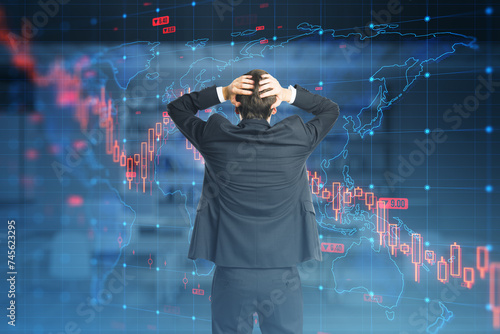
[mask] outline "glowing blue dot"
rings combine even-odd
[[[430,77],[430,73],[428,72],[426,72],[424,76],[427,78]]]
[[[492,309],[490,304],[486,304],[486,306],[485,307],[487,311],[491,311],[491,309]]]
[[[491,66],[487,66],[485,69],[485,72],[488,73],[488,74],[493,72],[493,68]]]
[[[487,126],[485,129],[486,132],[488,133],[492,133],[493,131],[493,127],[491,126]]]
[[[277,40],[277,37],[275,36],[273,36],[273,40]]]
[[[425,190],[429,190],[430,188],[430,186],[429,185],[425,185],[424,189],[425,187]]]
[[[235,44],[233,40],[231,43],[231,46],[235,46],[233,45]]]
[[[374,187],[373,183],[372,185],[371,183],[369,186],[370,189],[373,189]]]
[[[123,226],[126,226],[126,222],[123,222]]]
[[[425,298],[425,302],[428,303],[430,302],[430,299],[429,298]]]
[[[192,185],[195,186],[196,182],[194,181],[193,180]]]
[[[159,224],[157,224],[156,227],[159,228]]]
[[[322,35],[323,34],[323,30],[320,30],[319,33],[319,35]]]
[[[156,267],[156,271],[159,271],[159,267]]]
[[[427,247],[431,245],[430,244],[427,240],[425,243],[426,248]]]
[[[321,292],[323,290],[323,286],[321,285],[318,287]]]
[[[159,141],[160,140],[158,136],[156,140],[157,141]]]
[[[192,3],[193,8],[196,4],[196,2],[194,0]],[[193,318],[193,320],[194,320],[194,319]]]
[[[127,16],[126,14],[123,14],[123,15],[124,20]]]
[[[192,273],[193,277],[195,274],[195,272],[193,270]]]
[[[493,8],[491,7],[486,7],[485,12],[486,15],[491,15],[493,12]]]
[[[159,181],[156,181],[156,184],[159,185]]]
[[[371,238],[368,240],[372,243],[375,241],[373,240],[375,239]]]
[[[322,86],[323,84],[323,82],[321,80],[319,83],[319,86]]]
[[[124,60],[127,58],[125,54],[123,57]]]
[[[371,76],[369,79],[370,82],[373,82],[374,80],[373,76],[372,78]]]
[[[157,309],[156,314],[159,314],[159,310],[158,311]]]
[[[127,307],[124,303],[123,305],[123,309],[126,309]]]
[[[156,8],[156,12],[159,12],[160,10],[160,8]]]
[[[192,47],[192,51],[195,51],[196,48],[194,47]]]
[[[372,23],[368,26],[372,29],[374,28],[374,24]]]
[[[369,295],[373,297],[374,295],[375,294],[371,291],[370,290]]]
[[[489,252],[493,250],[493,246],[489,244],[485,246],[487,247],[486,248]]]
[[[123,184],[126,184],[128,182],[125,180],[123,180]]]
[[[425,134],[429,134],[430,133],[430,129],[427,128],[424,130]]]
[[[127,100],[126,97],[123,97],[123,101],[126,101]]]
[[[158,51],[157,50],[156,55],[159,55],[161,53]]]
[[[193,321],[197,319],[196,318],[195,316],[192,316],[192,319]]]
[[[125,268],[127,266],[126,263],[123,263],[123,267]]]
[[[427,22],[431,21],[430,20],[430,17],[428,16],[426,16],[424,20]]]
[[[70,29],[70,23],[66,21],[63,21],[63,23],[62,21],[60,25],[61,29],[61,30],[66,31]]]
[[[319,236],[319,239],[323,239],[323,235],[321,233]]]
[[[370,137],[371,136],[375,135],[374,134],[374,133],[371,129],[369,132]]]
[[[123,142],[124,143],[126,143],[126,139],[124,137]]]
[[[491,185],[486,185],[485,189],[487,193],[488,192],[492,192],[493,190],[493,186]]]
[[[157,100],[160,96],[158,95],[156,95]]]
[[[96,25],[97,23],[97,19],[96,18],[92,18],[90,22],[92,26],[93,25]]]

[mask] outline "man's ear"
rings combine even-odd
[[[273,115],[277,113],[277,109],[275,108],[273,108],[272,111],[271,115],[272,114]]]

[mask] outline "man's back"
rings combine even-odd
[[[170,115],[181,131],[201,153],[205,160],[205,173],[202,194],[197,210],[188,257],[192,259],[205,258],[221,266],[255,268],[285,267],[311,259],[321,260],[321,255],[314,209],[305,164],[308,157],[332,127],[339,115],[337,104],[328,99],[311,93],[296,84],[297,95],[293,104],[317,116],[307,124],[297,115],[290,116],[271,127],[265,119],[243,119],[238,125],[234,125],[221,115],[212,115],[207,122],[190,120],[186,116],[185,110],[201,109],[214,102],[212,96],[216,87],[210,87],[200,92],[194,92],[181,103],[177,100],[168,105]]]
[[[267,121],[255,119],[243,120],[237,125],[232,124],[220,115],[212,115],[212,121],[217,118],[213,133],[209,133],[207,137],[211,139],[204,143],[202,147],[206,165],[210,175],[219,175],[218,182],[220,193],[219,203],[229,210],[244,216],[265,218],[285,215],[290,205],[294,205],[297,200],[297,190],[304,188],[299,186],[300,180],[307,182],[307,177],[304,173],[305,162],[309,154],[307,146],[292,129],[297,127],[296,122],[300,121],[299,116],[292,116],[271,127]]]

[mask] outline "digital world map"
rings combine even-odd
[[[331,262],[331,276],[337,293],[348,293],[354,290],[360,290],[371,296],[388,296],[374,302],[385,310],[388,320],[393,320],[408,278],[400,270],[388,245],[378,244],[379,236],[376,224],[377,211],[367,209],[363,197],[356,203],[341,196],[344,191],[338,192],[339,204],[336,219],[331,198],[320,195],[327,191],[333,193],[329,183],[337,180],[339,188],[351,193],[352,198],[357,182],[350,177],[348,165],[342,171],[343,180],[338,183],[339,171],[331,166],[334,159],[346,159],[349,153],[349,139],[356,135],[362,138],[377,131],[383,122],[384,112],[406,94],[411,94],[411,87],[415,81],[425,77],[427,65],[445,60],[463,48],[475,48],[475,38],[452,33],[435,33],[423,35],[397,32],[397,24],[373,26],[374,35],[364,37],[359,33],[340,34],[331,29],[327,29],[305,22],[297,26],[297,34],[283,42],[270,45],[261,41],[268,41],[262,37],[239,46],[235,58],[223,59],[212,57],[198,59],[189,65],[177,80],[166,86],[161,98],[165,105],[182,94],[210,86],[236,63],[247,61],[257,57],[265,58],[275,48],[286,49],[288,45],[312,35],[324,35],[326,43],[337,44],[342,51],[356,39],[366,39],[390,41],[397,40],[406,54],[414,54],[398,64],[388,63],[364,79],[370,82],[374,97],[367,105],[352,115],[344,115],[335,128],[336,145],[329,148],[328,155],[316,168],[315,179],[311,178],[312,191],[316,194],[317,222],[328,234],[335,233],[351,237],[349,243],[345,243],[345,254]],[[120,88],[126,90],[131,80],[148,71],[151,61],[157,57],[160,62],[162,56],[157,50],[159,43],[136,42],[127,44],[108,50],[92,61],[97,62],[108,62],[113,69],[114,79]],[[440,302],[444,314],[426,329],[430,333],[436,333],[454,315]],[[386,268],[384,277],[368,277],[358,270],[367,266]],[[400,240],[411,239],[414,232],[399,218],[397,227],[401,232]],[[206,46],[207,40],[198,40],[185,44],[194,50]],[[214,267],[196,267],[196,275],[209,275]],[[235,36],[246,36],[256,34],[257,30],[251,29],[232,34]],[[427,272],[436,261],[430,265],[421,258],[420,264]],[[427,48],[423,50],[414,44],[416,40],[426,42]],[[399,90],[388,89],[395,86],[390,81],[403,82]],[[168,148],[168,141],[155,147],[155,154],[164,147]],[[154,181],[160,189],[166,183],[155,177]],[[169,135],[175,133],[177,129],[166,126],[165,130]],[[148,79],[154,80],[159,77],[158,73],[148,73]],[[359,261],[370,261],[365,265],[359,267]],[[388,221],[388,217],[383,216],[384,221]],[[361,250],[353,255],[355,249]],[[127,247],[126,240],[122,247]],[[360,257],[355,262],[353,257]]]
[[[48,304],[65,319],[74,316],[75,328],[96,330],[94,319],[109,318],[111,331],[131,330],[136,324],[138,332],[209,329],[210,325],[210,286],[216,264],[202,259],[186,259],[205,170],[205,159],[177,129],[168,113],[167,104],[180,96],[212,86],[225,86],[248,70],[259,68],[270,72],[284,87],[298,83],[310,91],[329,98],[340,106],[340,117],[329,134],[307,161],[308,178],[315,209],[323,260],[299,265],[304,290],[306,319],[315,334],[330,334],[350,330],[362,332],[434,333],[460,330],[479,333],[500,330],[500,260],[496,259],[495,229],[489,203],[476,198],[476,192],[494,193],[494,187],[474,183],[473,191],[467,180],[449,176],[456,188],[429,173],[454,174],[453,166],[439,167],[455,154],[475,168],[473,173],[492,175],[477,166],[483,157],[478,153],[471,154],[466,132],[479,131],[475,111],[484,106],[492,114],[490,99],[500,88],[489,67],[472,83],[459,79],[477,72],[476,53],[485,50],[476,37],[457,31],[422,28],[411,31],[400,21],[336,29],[334,21],[307,20],[289,27],[257,25],[252,14],[233,18],[230,29],[223,30],[226,41],[210,37],[209,30],[194,32],[192,41],[139,40],[125,43],[79,44],[59,54],[55,47],[21,42],[2,22],[0,41],[11,57],[11,67],[23,72],[33,94],[34,114],[27,116],[26,145],[9,137],[17,124],[4,123],[6,150],[21,151],[35,177],[18,177],[27,189],[45,188],[47,196],[34,195],[42,204],[33,213],[33,235],[53,229],[45,225],[59,202],[62,208],[57,222],[61,228],[45,245],[31,249],[25,261],[44,265],[45,255],[58,266],[46,266],[62,288]],[[152,17],[152,26],[167,37],[183,30],[180,22],[173,26],[174,15],[160,17],[159,8]],[[205,120],[217,113],[236,124],[240,121],[229,101],[198,112],[197,116]],[[36,314],[43,297],[51,294],[50,289],[42,284],[29,291],[31,314]],[[284,102],[271,121],[271,125],[297,113],[306,121],[313,117]],[[430,194],[435,189],[457,191],[448,201],[440,213]],[[454,92],[461,103],[448,104],[446,87],[452,84],[462,87]],[[45,333],[55,326],[36,324],[32,332]],[[212,4],[212,17],[225,18],[220,8]],[[452,131],[463,132],[464,140],[450,139]],[[491,148],[491,143],[474,137],[476,145]],[[44,274],[36,265],[29,273],[34,277]],[[462,214],[464,207],[474,211],[475,216]],[[470,314],[475,322],[464,328]],[[419,167],[426,168],[426,178],[420,174]],[[450,225],[440,224],[448,214]],[[445,148],[451,141],[455,145],[451,151]],[[19,168],[9,161],[8,170]],[[67,277],[78,283],[65,284]],[[123,311],[123,319],[112,317]],[[480,233],[490,234],[485,242]],[[404,153],[409,144],[414,151]],[[111,282],[122,282],[116,289]]]

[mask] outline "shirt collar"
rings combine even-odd
[[[240,121],[238,125],[243,124],[241,125],[252,124],[264,125],[262,126],[272,127],[266,119],[256,119],[252,118],[250,119],[244,119]]]

